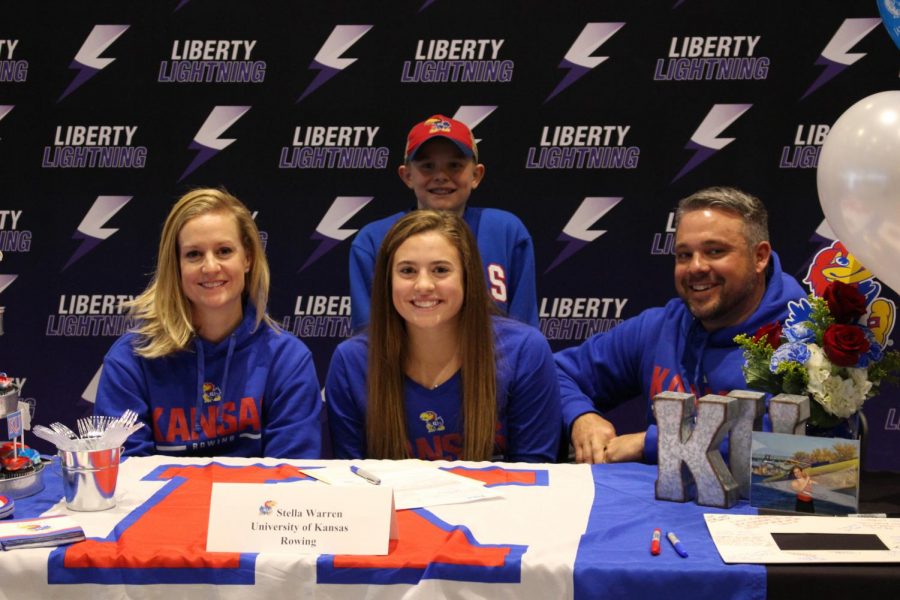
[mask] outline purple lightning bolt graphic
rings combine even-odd
[[[329,252],[335,247],[340,244],[343,240],[329,238],[317,231],[309,238],[320,242],[313,253],[304,263],[298,271],[301,272],[319,260],[323,256]]]
[[[557,240],[567,243],[565,247],[544,273],[545,275],[576,253],[601,236],[605,234],[607,230],[589,230],[593,225],[621,201],[623,197],[586,197],[567,223]]]
[[[550,100],[573,83],[592,70],[592,67],[584,67],[563,59],[558,67],[564,69],[569,69],[569,71],[564,77],[545,101],[545,103]]]
[[[341,55],[346,51],[374,26],[368,25],[337,25],[316,55],[309,68],[320,71],[296,102],[301,101],[337,74],[355,62],[357,58],[342,58]]]
[[[101,58],[100,55],[129,28],[129,25],[96,25],[88,36],[69,67],[79,71],[75,77],[57,101],[61,101],[104,68],[113,62],[115,58]]]
[[[178,180],[180,182],[204,163],[233,143],[236,139],[225,139],[219,137],[251,108],[250,106],[215,106],[189,146],[191,150],[199,152]]]
[[[816,80],[801,97],[802,100],[846,69],[847,65],[833,62],[822,56],[820,56],[814,64],[825,67]]]
[[[686,149],[695,151],[695,153],[683,167],[672,181],[673,183],[705,161],[717,152],[717,149],[709,148],[696,143],[690,140],[685,146]]]
[[[557,239],[557,241],[565,242],[567,244],[556,258],[545,271],[544,274],[548,273],[560,264],[582,249],[590,243],[585,241],[570,237],[563,232]]]
[[[321,243],[298,271],[301,272],[314,263],[343,241],[355,233],[357,229],[342,229],[343,225],[354,215],[371,201],[375,197],[351,196],[338,196],[334,201],[316,228],[311,238]]]
[[[0,274],[0,294],[10,285],[17,279],[18,275],[4,274]]]
[[[865,56],[864,53],[851,54],[849,52],[861,39],[878,26],[881,20],[877,18],[860,18],[856,19],[845,19],[841,26],[831,39],[814,64],[825,67],[813,84],[806,91],[801,98],[801,101],[818,89],[844,70]]]
[[[107,221],[131,200],[132,196],[98,196],[71,238],[83,241],[76,251],[64,266],[62,272],[119,230],[115,228],[103,228]]]
[[[0,105],[0,120],[3,120],[15,107],[15,105]]]
[[[497,106],[479,105],[463,105],[458,108],[453,118],[466,124],[474,134],[475,128],[487,117],[498,108]],[[476,138],[476,143],[481,144],[481,139]]]
[[[598,65],[605,61],[608,57],[594,57],[590,55],[626,24],[625,23],[588,23],[579,35],[558,67],[570,70],[543,103],[546,103]]]
[[[423,12],[426,8],[433,4],[435,0],[425,0],[425,1],[418,11],[419,13]]]
[[[742,115],[751,108],[753,104],[715,104],[695,132],[684,148],[695,151],[694,155],[672,181],[673,183],[702,163],[715,153],[734,141],[735,138],[722,138],[716,137]]]
[[[90,252],[104,240],[91,237],[78,231],[77,231],[72,235],[72,239],[83,241],[76,251],[63,267],[62,271],[64,271],[82,257]]]

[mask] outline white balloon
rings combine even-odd
[[[830,130],[823,144],[817,169],[818,196],[827,221],[839,239],[854,256],[879,279],[900,294],[900,91],[886,91],[869,96],[854,104],[841,115]]]

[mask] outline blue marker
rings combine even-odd
[[[684,548],[680,541],[673,532],[668,532],[667,537],[677,553],[677,554],[683,558],[688,558],[688,553]]]

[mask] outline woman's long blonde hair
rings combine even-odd
[[[468,460],[488,460],[493,456],[496,420],[496,370],[491,316],[498,312],[489,296],[484,279],[482,263],[475,239],[463,219],[452,213],[427,210],[414,210],[397,221],[384,238],[377,258],[373,282],[369,332],[366,427],[368,456],[372,458],[398,459],[410,457],[404,409],[404,372],[409,346],[405,322],[393,306],[392,274],[394,257],[399,246],[412,236],[432,231],[444,236],[459,253],[462,265],[464,295],[458,321],[461,358],[463,434],[463,449],[461,458]]]
[[[152,279],[146,290],[129,303],[130,313],[137,323],[135,331],[141,339],[134,350],[141,356],[148,358],[162,357],[186,348],[196,333],[192,319],[191,305],[182,288],[179,255],[178,236],[182,228],[189,220],[205,214],[219,212],[232,215],[237,225],[241,242],[250,260],[250,270],[245,274],[244,299],[253,304],[256,310],[256,327],[264,320],[270,326],[275,326],[266,313],[270,276],[268,264],[259,236],[259,231],[249,211],[243,203],[223,189],[201,188],[190,191],[179,199],[171,209],[164,224],[159,245],[156,269]]]

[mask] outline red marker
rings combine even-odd
[[[651,554],[655,556],[660,554],[661,529],[657,528],[653,532],[651,544]]]

